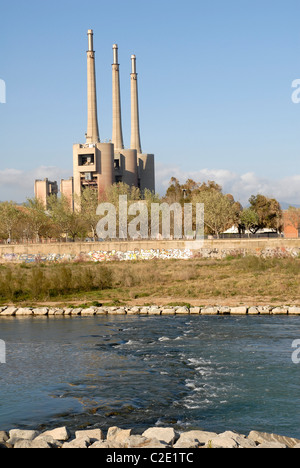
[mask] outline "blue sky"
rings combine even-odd
[[[72,144],[83,141],[86,130],[86,69],[87,29],[94,29],[100,137],[103,141],[111,138],[111,79],[112,43],[119,43],[123,132],[126,147],[130,145],[130,55],[136,53],[139,78],[140,114],[142,150],[156,155],[157,192],[164,193],[172,174],[183,181],[190,176],[198,181],[215,180],[244,204],[251,194],[261,193],[277,197],[280,201],[300,204],[300,105],[292,102],[292,81],[300,78],[300,2],[295,0],[150,0],[79,1],[75,0],[11,0],[7,2],[1,1],[0,51],[0,78],[6,82],[6,104],[0,104],[0,200],[13,199],[20,202],[33,195],[33,179],[48,176],[57,179],[72,176]]]

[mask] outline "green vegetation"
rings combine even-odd
[[[58,264],[8,264],[0,266],[0,304],[11,303],[15,304],[58,303],[97,304],[106,303],[117,304],[144,303],[179,304],[204,304],[210,302],[223,304],[227,302],[234,303],[246,302],[263,304],[300,302],[300,259],[282,259],[278,258],[266,259],[251,256],[243,258],[228,257],[222,260],[202,259],[164,261],[160,260],[125,262]]]
[[[132,204],[142,200],[142,207],[147,207],[148,219],[148,232],[150,236],[151,220],[151,204],[166,204],[170,206],[171,216],[171,235],[175,234],[175,215],[171,209],[177,208],[180,217],[184,215],[183,205],[187,203],[193,205],[193,230],[196,230],[196,212],[195,208],[197,203],[204,204],[205,213],[204,222],[205,234],[219,237],[221,233],[235,225],[242,234],[246,229],[254,233],[265,228],[278,232],[282,231],[282,213],[279,203],[274,199],[270,199],[262,195],[252,196],[249,201],[250,208],[243,209],[240,203],[235,201],[231,194],[224,194],[221,187],[211,180],[206,183],[198,183],[190,179],[181,185],[176,178],[172,178],[166,193],[163,197],[146,190],[142,193],[138,188],[129,186],[123,183],[114,184],[104,191],[98,200],[98,192],[90,187],[83,190],[81,197],[74,199],[75,210],[69,200],[63,196],[57,198],[54,194],[48,198],[46,208],[39,199],[28,199],[24,205],[19,206],[11,202],[0,203],[0,215],[1,219],[0,234],[0,240],[11,242],[38,242],[42,239],[61,241],[69,241],[82,240],[89,237],[97,240],[97,224],[103,216],[95,214],[99,203],[106,202],[113,204],[116,210],[116,228],[119,233],[119,195],[127,195],[128,212]],[[162,233],[162,212],[157,223],[158,232]],[[298,211],[294,210],[291,214],[293,219],[300,219]],[[137,212],[133,215],[128,215],[128,223],[136,218]]]

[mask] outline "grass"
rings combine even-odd
[[[206,259],[178,260],[162,260],[123,262],[114,262],[103,264],[90,263],[50,264],[5,264],[0,266],[0,305],[11,303],[15,304],[58,303],[64,304],[69,303],[90,305],[103,303],[116,304],[140,304],[151,303],[204,305],[216,303],[220,304],[247,303],[267,304],[278,303],[300,303],[300,259],[281,259],[277,258],[265,259],[250,256],[243,258],[228,257],[223,260]]]

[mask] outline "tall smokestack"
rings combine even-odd
[[[95,61],[95,53],[93,49],[93,30],[89,29],[87,35],[88,33],[88,40],[87,63],[87,90],[88,112],[87,132],[86,137],[86,143],[92,144],[96,144],[100,141],[99,136],[98,121],[97,114],[97,103],[96,84]]]
[[[122,130],[121,113],[120,90],[119,63],[118,65],[118,48],[117,44],[113,44],[113,53],[112,76],[112,98],[113,114],[112,137],[112,142],[116,149],[124,149]]]
[[[132,68],[131,77],[131,149],[136,149],[138,154],[142,154],[140,137],[139,118],[138,92],[137,78],[136,67],[136,56],[132,54],[131,59]]]

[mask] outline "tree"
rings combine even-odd
[[[182,204],[190,202],[194,196],[199,194],[204,191],[213,191],[222,192],[222,187],[215,182],[211,181],[200,183],[201,182],[196,182],[192,179],[188,179],[184,184],[180,184],[177,178],[172,177],[170,181],[169,186],[166,192],[164,199],[167,203],[171,203],[178,202]]]
[[[240,214],[240,220],[239,218],[240,223],[240,227],[241,227],[252,233],[255,233],[258,225],[259,223],[259,217],[257,213],[251,208],[245,208]],[[249,238],[249,234],[248,232],[248,236]]]
[[[233,202],[225,195],[221,192],[216,190],[203,190],[193,196],[192,203],[204,203],[204,224],[206,233],[215,235],[219,238],[220,234],[236,223],[236,209]]]
[[[261,229],[269,228],[277,232],[281,232],[283,228],[283,218],[281,206],[277,200],[269,198],[260,194],[256,195],[257,196],[252,195],[249,200],[250,204],[250,208],[258,215],[258,224],[252,229],[256,232]]]
[[[10,201],[11,202],[7,202],[0,203],[0,208],[1,228],[1,232],[0,234],[2,238],[8,240],[8,239],[12,240],[13,234],[16,230],[18,225],[18,221],[20,217],[20,211],[17,207],[14,202]]]
[[[47,227],[49,219],[45,211],[45,208],[43,202],[37,198],[27,198],[27,202],[24,206],[26,207],[25,213],[26,221],[29,225],[37,244],[40,240],[40,238]]]
[[[77,236],[82,237],[87,233],[87,228],[84,222],[81,212],[77,210],[73,211],[70,205],[68,198],[63,195],[59,198],[55,196],[50,196],[48,200],[49,216],[53,223],[57,226],[60,238],[63,234],[68,242],[70,236],[74,242]]]
[[[86,226],[86,230],[90,233],[92,238],[95,240],[96,234],[96,229],[99,218],[96,213],[99,202],[98,199],[98,190],[92,187],[86,187],[82,192],[81,196],[77,201],[77,205],[80,206],[80,214],[82,221]]]

